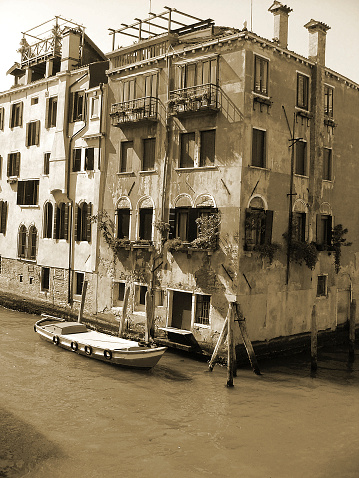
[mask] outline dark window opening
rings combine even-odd
[[[300,242],[305,242],[306,224],[306,214],[297,212],[293,214],[293,228],[292,235],[294,239]]]
[[[48,153],[44,153],[44,165],[43,172],[44,170],[44,175],[49,175],[50,159],[51,153],[47,152]]]
[[[70,100],[70,122],[82,121],[84,118],[85,100],[84,102],[85,94],[83,91],[76,91],[78,92],[71,93]]]
[[[215,130],[211,130],[207,131],[201,131],[200,136],[201,143],[200,146],[200,167],[206,166],[210,166],[214,165],[215,159]]]
[[[143,157],[142,168],[140,168],[144,171],[147,171],[154,170],[155,166],[155,157],[156,139],[154,138],[147,138],[149,139],[144,139],[143,144]]]
[[[269,63],[266,59],[256,56],[255,57],[255,63],[254,86],[254,92],[260,93],[264,95],[268,95],[268,67]]]
[[[18,181],[17,198],[17,205],[37,205],[38,201],[38,194],[39,180],[29,180],[25,181]]]
[[[44,238],[52,238],[52,230],[53,212],[53,208],[52,204],[48,202],[48,203],[45,204],[44,215]]]
[[[91,242],[91,225],[92,203],[87,204],[85,202],[80,205],[77,205],[76,209],[75,220],[75,225],[76,241],[84,241]]]
[[[84,273],[75,272],[75,294],[77,295],[81,295],[82,293],[83,286],[84,280]]]
[[[10,113],[10,128],[19,127],[17,126],[22,126],[23,105],[23,104],[24,103],[20,102],[18,103],[12,104]]]
[[[56,211],[54,215],[54,222],[55,220],[54,229],[54,239],[68,239],[68,225],[69,211],[69,207],[66,203],[61,203],[56,207]]]
[[[129,237],[130,215],[130,209],[118,209],[117,212],[117,238],[120,239],[128,239]]]
[[[325,275],[320,275],[318,276],[317,289],[317,296],[326,296],[327,294],[327,276]]]
[[[8,208],[8,203],[5,201],[0,201],[0,232],[1,234],[5,234],[6,232],[7,218]]]
[[[309,77],[306,76],[302,74],[298,73],[297,76],[297,107],[307,110],[308,110],[309,104]]]
[[[31,226],[29,230],[28,249],[28,259],[32,260],[36,260],[37,239],[37,230],[35,226]]]
[[[303,141],[297,141],[295,147],[296,156],[295,167],[295,174],[302,175],[306,175],[307,163],[307,148],[306,150],[307,143]]]
[[[332,216],[328,215],[320,214],[317,217],[317,244],[319,247],[319,249],[325,249],[331,245],[332,235]]]
[[[255,246],[257,246],[271,243],[272,233],[273,215],[273,211],[261,209],[251,208],[246,209],[245,222],[245,250],[251,250]]]
[[[4,107],[0,107],[0,130],[3,131],[4,129],[4,119],[5,111]]]
[[[141,305],[145,305],[145,299],[147,290],[147,286],[145,286],[141,285],[140,287],[139,285],[139,304]]]
[[[20,152],[15,152],[17,153],[11,153],[8,155],[7,172],[7,176],[10,177],[17,177],[19,176],[20,168]]]
[[[41,290],[44,291],[49,291],[50,281],[50,268],[48,267],[42,267],[41,270]]]
[[[151,208],[144,208],[140,209],[140,214],[139,235],[139,239],[144,240],[152,240],[152,227],[153,209]]]
[[[134,149],[133,148],[133,141],[126,141],[121,143],[121,149],[120,168],[120,172],[129,172],[132,170],[133,164]]]
[[[18,257],[23,258],[27,257],[26,256],[26,247],[27,231],[26,227],[23,225],[22,225],[19,230],[18,237]]]
[[[46,125],[47,128],[55,127],[56,125],[57,111],[57,97],[49,97],[47,101]]]
[[[210,296],[208,295],[202,295],[198,294],[197,296],[196,294],[196,304],[195,323],[205,325],[209,325],[210,307]]]
[[[27,123],[26,128],[27,128],[26,137],[26,146],[28,146],[39,145],[40,129],[40,121],[34,121]]]
[[[266,131],[255,129],[253,129],[252,148],[252,166],[263,168],[267,167],[266,166]]]
[[[94,170],[94,148],[86,148],[85,151],[85,170],[90,171]]]
[[[333,118],[333,98],[334,90],[332,87],[325,85],[324,88],[324,114],[329,118]]]
[[[81,154],[82,150],[81,148],[77,148],[73,150],[73,172],[77,172],[81,171]]]
[[[180,161],[179,168],[190,168],[194,167],[194,163],[195,141],[195,133],[194,132],[190,133],[181,133],[181,142]]]
[[[324,148],[323,159],[323,179],[326,180],[332,180],[332,150],[327,148]]]
[[[180,239],[184,242],[190,241],[189,240],[189,232],[188,228],[189,224],[189,208],[176,208],[176,225],[175,223],[176,228],[175,237]]]
[[[39,98],[37,97],[32,97],[31,100],[31,105],[33,105],[38,104]]]

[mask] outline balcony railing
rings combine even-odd
[[[32,45],[27,46],[22,48],[21,55],[21,67],[26,66],[42,61],[48,57],[57,56],[61,56],[61,43],[59,39],[54,37],[52,37],[40,41]]]
[[[119,126],[126,123],[132,123],[144,121],[158,121],[158,98],[152,97],[145,97],[118,103],[112,104],[110,113],[112,126]]]
[[[193,112],[217,112],[220,108],[220,101],[219,88],[213,84],[204,84],[176,90],[170,92],[170,97],[168,105],[171,114],[175,115],[190,114]]]

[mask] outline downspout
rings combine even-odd
[[[68,304],[72,305],[73,289],[72,272],[73,250],[74,241],[73,240],[74,209],[74,200],[70,198],[70,192],[69,188],[70,184],[70,172],[71,148],[72,142],[76,136],[82,132],[88,125],[87,120],[87,96],[85,93],[85,102],[84,106],[85,116],[85,123],[83,127],[72,135],[69,140],[68,153],[68,164],[66,182],[66,196],[68,200],[71,204],[71,215],[69,214],[70,219],[69,230],[69,249],[68,272]],[[90,73],[88,71],[72,83],[69,87],[69,93],[71,88],[85,77]],[[69,121],[68,117],[66,136],[68,136]]]

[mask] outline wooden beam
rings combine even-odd
[[[213,371],[214,366],[219,352],[220,347],[224,341],[227,334],[228,324],[229,310],[228,313],[223,325],[221,332],[209,363],[209,371]]]
[[[84,306],[86,294],[87,289],[88,281],[84,281],[82,289],[81,303],[78,315],[78,322],[81,322],[83,315]]]
[[[227,387],[234,387],[233,381],[234,373],[234,364],[236,359],[235,355],[234,340],[234,321],[233,304],[232,301],[229,305],[228,324],[228,338],[227,373]]]
[[[121,337],[123,336],[124,331],[125,327],[126,315],[128,303],[130,289],[129,285],[125,290],[124,297],[122,312],[120,319],[118,336]]]

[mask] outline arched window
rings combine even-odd
[[[26,254],[26,247],[27,231],[26,227],[23,225],[21,225],[18,234],[18,257],[21,258],[25,258]]]
[[[75,221],[75,237],[77,241],[84,241],[91,242],[91,224],[92,204],[84,202],[76,206]]]
[[[151,241],[152,239],[153,211],[154,213],[153,202],[152,198],[149,197],[145,197],[140,200],[138,205],[139,211],[138,239],[142,240]]]
[[[69,205],[64,203],[60,203],[56,208],[54,218],[54,239],[68,239],[68,225],[69,209]]]
[[[44,211],[44,224],[43,237],[46,238],[51,238],[52,236],[52,232],[53,212],[53,208],[52,203],[48,202],[45,204]]]
[[[251,199],[248,207],[245,212],[245,250],[251,250],[256,246],[267,244],[271,244],[273,216],[273,211],[266,210],[264,201],[260,196],[256,196]]]
[[[116,235],[118,239],[129,239],[130,233],[130,214],[131,216],[130,201],[126,198],[121,198],[117,205],[116,216]]]
[[[35,226],[31,226],[29,229],[28,251],[28,259],[32,260],[36,260],[37,237],[37,230]]]

